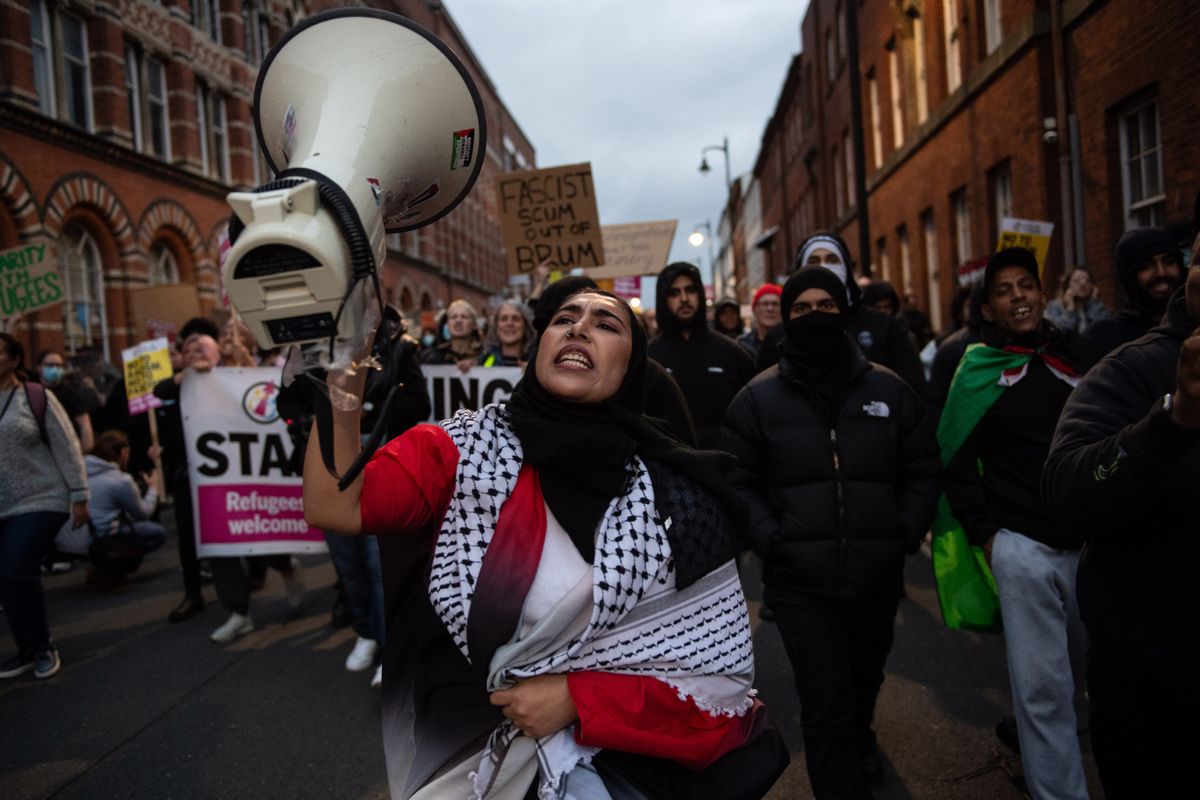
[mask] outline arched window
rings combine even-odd
[[[59,260],[64,283],[64,330],[66,349],[73,354],[83,347],[99,347],[106,361],[110,361],[102,260],[99,248],[91,234],[83,225],[73,223],[66,226],[62,234]]]
[[[432,299],[428,292],[423,292],[420,301],[420,310],[425,311],[429,311],[433,310],[433,304]]]
[[[166,244],[160,240],[154,242],[150,250],[149,273],[149,285],[171,285],[179,283],[180,277],[178,262],[174,251]]]
[[[404,287],[401,292],[400,299],[400,308],[405,314],[413,312],[413,302],[412,293],[408,287]]]

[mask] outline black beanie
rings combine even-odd
[[[1000,270],[1009,267],[1021,267],[1031,274],[1040,289],[1041,281],[1037,259],[1033,252],[1025,248],[1017,247],[1010,247],[999,250],[989,260],[985,269],[983,283],[983,297],[985,301],[989,294],[996,275]]]
[[[844,284],[835,273],[824,267],[815,265],[802,267],[790,277],[783,287],[781,297],[781,308],[785,322],[790,318],[791,309],[797,298],[805,291],[811,288],[819,288],[825,290],[836,303],[841,314],[846,314],[849,308]]]

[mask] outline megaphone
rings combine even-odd
[[[445,216],[467,195],[480,171],[486,151],[485,117],[480,96],[465,67],[443,42],[405,17],[372,9],[340,9],[316,15],[294,26],[271,50],[262,65],[255,90],[254,115],[258,141],[277,179],[251,192],[233,192],[226,197],[235,215],[230,224],[231,247],[221,273],[231,301],[260,344],[269,347],[322,342],[348,342],[362,335],[363,319],[379,289],[376,270],[386,255],[385,233],[411,231]]]

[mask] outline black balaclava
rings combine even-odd
[[[807,260],[812,251],[819,248],[830,250],[838,254],[844,268],[844,276],[831,269],[843,284],[850,307],[857,308],[861,302],[861,290],[854,278],[854,263],[850,256],[848,247],[841,237],[831,231],[818,231],[806,239],[799,247],[792,268],[793,274],[807,265]]]
[[[1144,315],[1157,318],[1164,313],[1168,300],[1157,303],[1144,294],[1137,280],[1137,273],[1157,255],[1170,254],[1174,255],[1179,265],[1179,277],[1173,286],[1176,290],[1185,280],[1185,262],[1174,236],[1167,230],[1160,228],[1145,227],[1128,230],[1119,240],[1116,251],[1117,274],[1131,305]]]
[[[706,297],[703,283],[698,267],[688,262],[675,262],[666,266],[659,274],[656,285],[656,320],[661,333],[671,335],[681,335],[682,330],[688,329],[693,337],[707,333],[706,310]],[[668,310],[666,292],[681,274],[689,277],[698,290],[697,309],[692,321],[685,326]]]
[[[630,358],[623,381],[612,398],[597,404],[572,403],[553,396],[541,383],[536,373],[537,355],[542,341],[540,333],[529,358],[529,365],[508,402],[512,427],[521,443],[525,462],[538,469],[544,499],[583,557],[590,562],[594,556],[594,537],[598,525],[611,500],[625,490],[625,465],[634,454],[663,463],[688,476],[714,495],[736,525],[748,525],[748,509],[725,479],[733,457],[721,452],[694,450],[682,444],[644,415],[647,340],[644,330],[625,301],[608,292],[583,289],[587,292],[616,298],[624,307],[632,333]],[[578,291],[562,296],[561,304]]]
[[[854,344],[846,334],[850,308],[839,276],[825,267],[812,266],[800,268],[784,285],[781,298],[786,338],[781,347],[781,372],[798,380],[808,391],[819,411],[829,419],[834,419],[840,410],[855,365]],[[792,306],[801,294],[812,287],[825,290],[838,306],[838,314],[813,310],[802,316],[790,318]]]

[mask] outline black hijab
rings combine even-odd
[[[724,478],[733,460],[730,455],[713,451],[696,451],[683,445],[644,415],[647,336],[626,301],[608,292],[582,287],[580,291],[617,299],[625,310],[632,341],[628,367],[616,394],[601,403],[574,403],[553,396],[540,382],[536,370],[542,330],[530,356],[528,367],[508,402],[512,427],[522,445],[525,461],[537,469],[545,502],[584,558],[590,562],[594,556],[594,537],[599,523],[612,499],[626,491],[627,474],[624,466],[635,454],[666,464],[695,481],[714,495],[737,525],[747,519],[746,507]],[[553,312],[546,317],[548,323],[571,294],[563,294]]]
[[[802,267],[784,285],[781,296],[786,337],[781,346],[781,374],[801,384],[820,412],[828,419],[835,419],[841,408],[858,359],[852,349],[856,346],[846,334],[849,306],[844,285],[837,275],[823,266]],[[789,319],[792,306],[801,294],[812,287],[825,290],[837,305],[839,313],[835,314],[814,310],[801,316]]]

